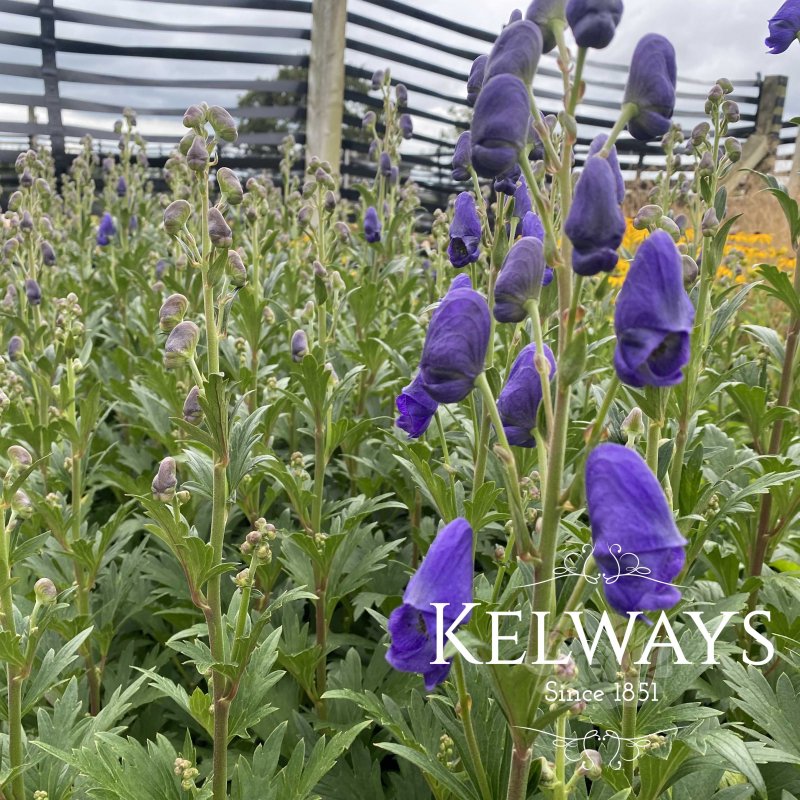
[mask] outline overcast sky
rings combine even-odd
[[[719,77],[753,80],[757,73],[789,75],[787,115],[800,114],[800,43],[794,44],[785,55],[769,56],[763,41],[768,32],[767,21],[780,4],[780,0],[626,0],[622,22],[609,49],[592,54],[595,62],[625,64],[641,35],[656,31],[669,37],[677,49],[679,76],[703,81],[701,86],[685,87],[698,92]],[[236,24],[301,27],[308,25],[308,15],[227,8],[197,7],[136,0],[56,0],[57,6],[125,17],[181,24]],[[212,36],[205,33],[124,31],[70,23],[57,23],[57,37],[108,43],[182,47],[207,47],[304,54],[309,42],[252,36]],[[120,74],[179,77],[271,77],[276,69],[268,66],[192,62],[61,53],[58,60],[61,67]],[[113,87],[90,87],[62,83],[63,96],[100,101],[116,105],[182,107],[202,99],[231,106],[236,104],[236,93]],[[410,5],[496,34],[517,4],[508,0],[405,0]],[[388,10],[369,0],[349,0],[349,10],[387,24],[476,52],[487,52],[490,44],[450,33],[424,22]],[[470,61],[350,25],[347,36],[443,65],[457,72],[467,72]],[[464,81],[433,77],[411,67],[395,64],[392,72],[398,79],[430,85],[458,97],[464,97]],[[180,134],[179,120],[142,115],[141,124],[145,136]],[[0,32],[38,33],[38,20],[0,12]],[[111,129],[114,117],[67,110],[65,124]],[[587,96],[618,101],[620,92],[593,87],[592,78],[620,82],[623,73],[608,73],[595,67],[588,71],[590,86]],[[38,51],[0,44],[0,62],[40,63]],[[35,80],[1,77],[2,92],[41,92],[41,84]],[[359,52],[348,52],[348,63],[370,69],[385,66],[384,60]],[[27,108],[0,104],[0,131],[3,121],[26,119]],[[447,116],[451,110],[445,102],[414,98],[420,107]],[[538,75],[534,88],[556,90],[559,82]],[[436,124],[419,120],[418,130],[436,134]],[[614,113],[590,109],[589,113],[608,117]],[[694,123],[686,117],[679,120],[686,126]],[[553,67],[552,56],[541,62]]]

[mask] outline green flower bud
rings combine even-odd
[[[232,230],[228,225],[219,209],[215,207],[211,207],[208,212],[208,224],[209,236],[214,247],[221,248],[229,248],[232,243]]]
[[[177,485],[176,468],[176,463],[173,457],[166,457],[161,461],[156,475],[151,484],[151,489],[154,499],[164,503],[171,502],[175,495]]]
[[[740,119],[740,110],[738,105],[735,101],[729,100],[725,100],[722,104],[721,109],[725,117],[725,120],[729,123],[737,123]]]
[[[633,221],[633,226],[638,230],[644,230],[659,222],[663,215],[663,211],[661,207],[657,205],[645,205],[637,213]]]
[[[695,260],[688,255],[685,254],[681,256],[682,261],[683,277],[684,285],[687,287],[693,285],[697,278],[699,273],[699,268]]]
[[[239,253],[235,250],[228,250],[227,273],[233,286],[237,288],[241,288],[247,284],[247,270]]]
[[[706,141],[711,129],[710,125],[706,120],[697,124],[693,129],[691,133],[691,141],[694,146],[699,146]]]
[[[182,321],[172,330],[166,342],[163,360],[164,367],[168,369],[177,368],[193,357],[199,339],[200,331],[197,325],[191,321]]]
[[[722,100],[724,96],[724,92],[721,86],[716,83],[711,89],[708,94],[708,100],[713,103],[717,103]]]
[[[207,168],[209,160],[208,152],[205,141],[201,136],[195,135],[191,145],[186,155],[187,164],[189,168],[196,172],[200,172]]]
[[[10,404],[10,400],[5,392],[0,388],[0,411],[4,412],[9,408]]]
[[[578,775],[587,777],[591,780],[598,780],[602,774],[602,758],[600,754],[597,750],[588,749],[581,752],[581,761],[575,771]]]
[[[707,151],[702,156],[698,166],[698,176],[702,178],[705,177],[711,177],[715,168],[714,161],[711,153]]]
[[[30,518],[33,514],[34,509],[31,501],[28,495],[22,489],[18,489],[13,497],[11,501],[11,508],[16,514],[20,518],[24,520]]]
[[[186,156],[192,146],[197,135],[194,131],[189,131],[181,138],[178,145],[178,149],[181,155]],[[169,166],[173,166],[181,161],[170,159],[168,163],[171,162]],[[165,164],[165,168],[169,168],[166,163]]]
[[[28,468],[32,463],[32,456],[25,448],[19,445],[12,445],[7,450],[7,454],[13,468],[18,470]]]
[[[41,605],[52,605],[56,600],[58,592],[52,580],[48,578],[39,578],[34,585],[34,591],[36,599]]]
[[[658,224],[659,228],[667,232],[673,239],[676,243],[678,241],[681,235],[680,229],[673,219],[665,216],[661,218]]]
[[[191,214],[191,206],[186,200],[180,199],[171,202],[164,212],[164,227],[168,234],[175,236],[183,229]]]
[[[16,191],[9,197],[8,204],[8,211],[18,211],[22,204],[23,196],[21,191]]]
[[[243,189],[238,178],[232,170],[226,167],[222,167],[217,172],[216,177],[221,193],[229,204],[234,205],[242,204],[243,199]]]
[[[721,78],[717,80],[716,84],[719,85],[725,94],[729,94],[734,91],[734,87],[732,83],[729,79],[725,78]]]
[[[182,411],[184,420],[192,424],[197,425],[203,420],[203,412],[199,402],[199,388],[194,385],[189,392],[185,400]]]
[[[198,105],[193,104],[188,107],[183,116],[183,125],[188,128],[200,128],[205,123],[206,119],[205,110]]]
[[[209,122],[218,138],[229,143],[235,142],[238,137],[238,132],[236,122],[229,112],[220,106],[214,105],[209,108],[207,114]]]
[[[705,213],[702,220],[701,228],[704,236],[713,236],[717,232],[720,223],[714,208],[709,208]]]
[[[189,306],[189,300],[183,295],[178,293],[174,293],[167,298],[162,305],[159,312],[159,326],[162,331],[166,332],[170,332],[178,323],[182,321]]]
[[[738,139],[731,137],[726,139],[724,143],[725,151],[729,159],[732,163],[736,163],[741,159],[742,151],[742,146]]]

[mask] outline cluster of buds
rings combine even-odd
[[[310,480],[310,474],[305,470],[303,454],[297,451],[290,456],[290,466],[292,475],[299,481],[304,482]]]
[[[33,800],[48,800],[49,796],[48,792],[45,790],[36,790],[33,794]]]
[[[554,665],[553,673],[556,679],[561,683],[572,683],[578,679],[579,669],[572,655],[569,654],[565,657],[559,658],[559,662]]]
[[[538,471],[533,473],[529,476],[523,476],[519,481],[520,491],[523,498],[533,501],[538,500],[541,495],[539,484],[540,482],[540,477]]]
[[[185,791],[192,791],[195,787],[195,781],[199,774],[198,769],[193,766],[191,761],[181,757],[177,757],[174,763],[174,774],[180,778],[181,782],[181,788]]]
[[[23,473],[30,468],[33,462],[32,456],[26,448],[20,445],[11,445],[7,451],[9,466],[3,480],[4,489],[8,492],[12,486]],[[30,499],[23,489],[19,487],[11,498],[11,508],[21,520],[29,518],[33,512],[33,507]]]
[[[240,547],[240,551],[244,556],[251,557],[258,563],[267,564],[272,561],[272,551],[269,542],[275,540],[277,536],[277,531],[274,525],[266,522],[265,518],[260,518],[255,521],[254,529],[249,532]]]
[[[85,330],[84,325],[81,319],[83,312],[76,293],[71,292],[65,297],[55,299],[56,314],[55,327],[53,334],[55,341],[68,347],[71,352],[79,351]]]
[[[448,769],[452,770],[458,765],[458,759],[455,750],[455,744],[453,739],[447,734],[442,734],[439,741],[439,745],[437,753],[437,760],[441,763]]]

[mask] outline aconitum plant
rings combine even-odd
[[[462,91],[472,109],[453,145],[453,197],[432,214],[422,212],[408,152],[421,132],[414,89],[381,68],[366,82],[372,98],[362,120],[365,181],[343,188],[338,167],[285,137],[272,175],[237,167],[240,127],[233,112],[197,99],[181,117],[184,131],[164,164],[160,194],[133,109],[121,113],[113,156],[85,137],[63,176],[44,147],[20,153],[0,224],[0,534],[0,795],[7,800],[101,798],[148,800],[339,800],[697,800],[800,797],[796,643],[800,494],[797,353],[800,336],[800,218],[795,201],[773,177],[753,175],[752,148],[742,148],[736,86],[723,77],[710,84],[702,120],[675,113],[678,64],[672,43],[652,33],[635,46],[621,101],[605,133],[594,136],[581,102],[595,95],[591,52],[623,36],[626,12],[617,0],[538,0],[519,10],[474,63]],[[787,251],[730,246],[755,237],[734,187],[746,179],[749,195],[787,223]],[[795,5],[787,3],[769,20],[770,49],[791,59]],[[647,147],[654,174],[631,183],[631,148]],[[564,91],[538,91],[545,69]]]

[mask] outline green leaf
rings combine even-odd
[[[760,284],[759,289],[775,297],[785,304],[795,317],[800,317],[800,298],[796,292],[788,275],[773,265],[767,264],[761,264],[756,267],[756,271],[765,279],[766,285]]]

